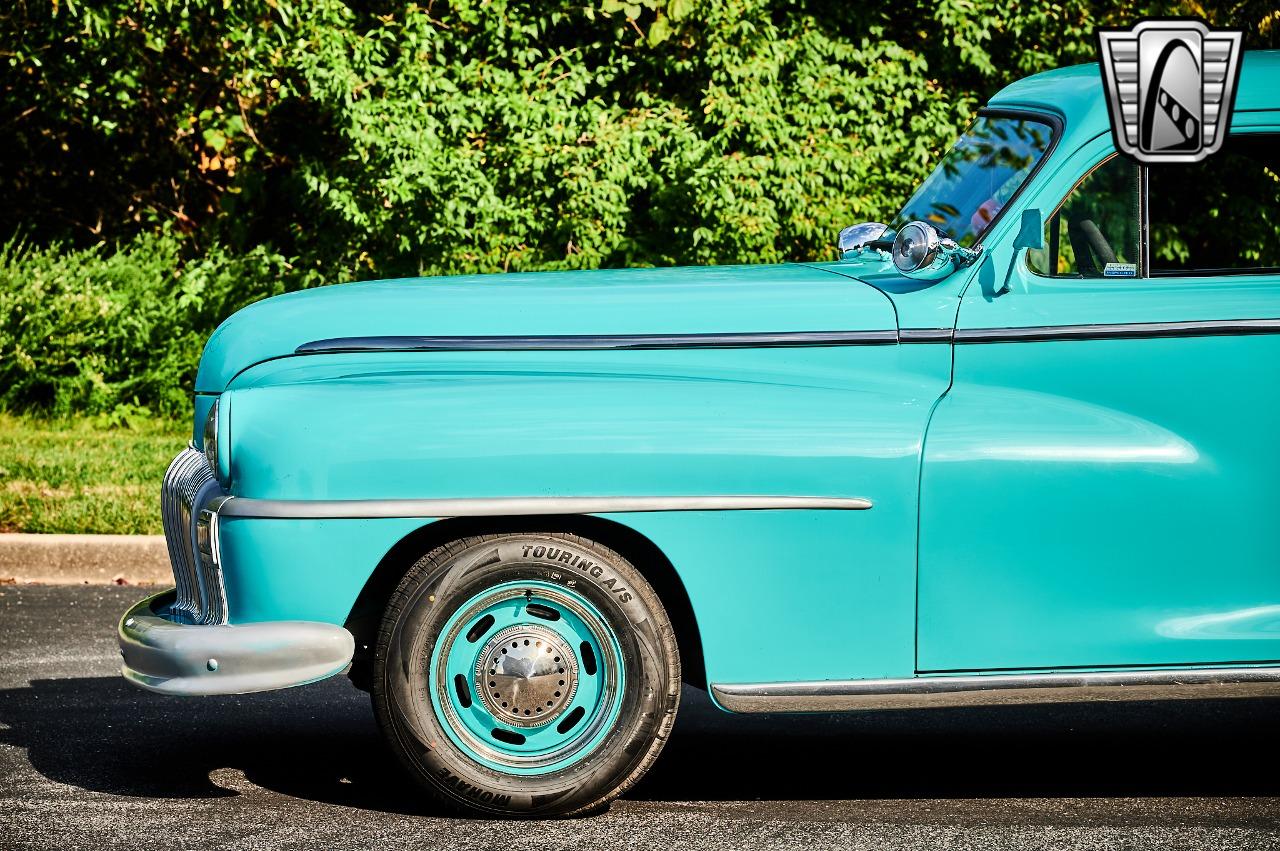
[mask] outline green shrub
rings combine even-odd
[[[0,108],[6,133],[0,156],[0,387],[0,407],[49,413],[150,410],[167,415],[184,408],[201,341],[235,307],[282,289],[356,277],[657,264],[764,262],[832,257],[832,239],[842,224],[890,217],[981,102],[1010,80],[1045,68],[1094,60],[1094,29],[1151,14],[1195,14],[1245,30],[1248,47],[1278,46],[1280,25],[1273,0],[1071,0],[1024,5],[998,0],[675,0],[435,0],[421,5],[369,0],[63,0],[0,6]]]
[[[186,413],[195,369],[205,339],[224,316],[246,304],[303,282],[281,259],[260,248],[234,255],[216,247],[195,260],[183,261],[178,240],[169,234],[142,235],[113,253],[100,247],[65,251],[59,244],[37,250],[15,241],[0,248],[0,409],[39,411],[58,416],[76,412],[99,413],[143,408],[165,417]]]
[[[998,0],[881,0],[854,4],[829,0],[456,0],[404,5],[377,0],[101,0],[97,2],[17,3],[0,10],[0,99],[9,118],[0,157],[0,195],[26,203],[0,206],[0,237],[20,231],[39,244],[113,242],[166,225],[243,252],[262,244],[312,270],[357,269],[362,276],[630,265],[781,260],[830,256],[832,235],[842,223],[889,215],[980,103],[1008,81],[1040,69],[1094,59],[1094,28],[1154,13],[1204,14],[1215,24],[1243,26],[1250,46],[1275,46],[1280,25],[1268,0],[1080,0],[1020,5]]]

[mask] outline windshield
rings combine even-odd
[[[986,115],[979,117],[949,151],[900,212],[891,225],[896,229],[913,220],[927,221],[962,246],[968,247],[977,243],[1000,211],[1023,184],[1047,151],[1052,138],[1050,126],[1045,122],[1016,117]]]

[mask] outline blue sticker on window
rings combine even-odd
[[[1137,264],[1129,263],[1110,262],[1105,265],[1103,272],[1104,277],[1136,277]]]

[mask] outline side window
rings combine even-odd
[[[1140,251],[1140,201],[1138,167],[1128,160],[1114,155],[1096,167],[1070,192],[1061,207],[1050,216],[1046,224],[1045,248],[1028,252],[1028,262],[1032,270],[1041,275],[1074,278],[1137,277]]]
[[[1228,137],[1223,149],[1197,164],[1149,166],[1148,204],[1151,276],[1159,276],[1280,271],[1280,135],[1253,134]]]

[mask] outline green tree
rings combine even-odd
[[[897,0],[854,4],[829,0],[433,0],[407,5],[377,0],[17,0],[0,9],[0,121],[6,142],[0,149],[1,298],[24,312],[0,316],[0,405],[73,410],[134,403],[172,410],[193,367],[197,342],[234,306],[282,289],[377,276],[655,264],[764,262],[832,256],[832,237],[844,223],[890,217],[986,98],[1018,76],[1095,58],[1094,29],[1155,13],[1200,15],[1217,25],[1241,26],[1251,47],[1277,46],[1280,12],[1263,0],[1220,3],[1071,0],[1030,5],[984,0]],[[123,331],[79,313],[82,293],[110,301]],[[57,309],[31,301],[38,277],[48,304],[71,299]],[[175,295],[187,308],[151,304]],[[57,310],[84,323],[60,325]]]

